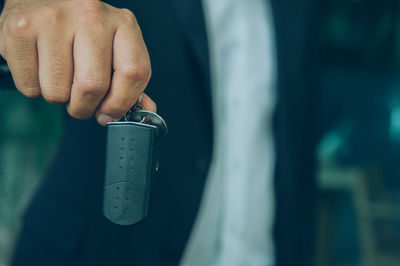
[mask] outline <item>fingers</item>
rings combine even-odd
[[[67,109],[70,115],[78,119],[86,119],[92,116],[98,107],[105,95],[109,87],[111,76],[112,54],[113,33],[106,30],[99,30],[94,27],[89,30],[81,30],[76,33],[73,47],[74,65],[74,74],[70,99]]]
[[[133,17],[129,17],[129,13],[124,11],[127,15],[129,22],[120,26],[115,34],[113,50],[113,65],[114,71],[110,89],[98,110],[96,114],[99,123],[103,125],[114,120],[120,119],[136,102],[139,96],[144,90],[151,76],[151,70],[150,61],[144,41],[143,41],[139,27]]]
[[[132,12],[115,8],[96,0],[80,2],[82,1],[49,2],[44,5],[32,3],[31,7],[12,10],[11,7],[0,15],[0,54],[7,60],[17,88],[25,95],[29,97],[38,97],[43,96],[48,102],[58,104],[67,103],[67,110],[72,117],[80,119],[88,119],[95,113],[100,124],[119,119],[132,107],[147,85],[151,75],[151,68],[149,56],[138,24]],[[156,104],[145,94],[141,102],[144,108],[152,111],[156,111]]]
[[[73,71],[72,46],[73,33],[68,34],[68,32],[61,26],[59,27],[53,27],[49,30],[44,32],[38,36],[39,68],[39,78],[42,96],[50,103],[60,104],[67,103],[70,99]],[[65,32],[65,34],[57,34],[57,31]]]
[[[149,110],[153,112],[157,112],[157,107],[155,103],[149,96],[144,93],[142,99],[141,104],[144,109]]]
[[[157,107],[155,103],[149,96],[144,93],[142,95],[141,106],[145,109],[153,112],[157,112]],[[116,121],[120,119],[115,119],[111,117],[109,117],[105,115],[99,115],[97,119],[99,123],[100,124],[105,126],[108,122]]]
[[[38,60],[36,40],[36,36],[30,31],[29,23],[26,19],[22,18],[8,25],[8,37],[5,41],[5,48],[2,52],[2,54],[6,59],[14,80],[16,88],[27,97],[41,97],[38,75]]]

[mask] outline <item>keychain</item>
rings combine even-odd
[[[167,126],[162,117],[155,113],[142,108],[140,104],[142,96],[140,96],[137,102],[120,121],[107,123],[106,163],[103,205],[103,212],[106,218],[112,222],[119,225],[132,225],[146,218],[149,199],[151,176],[156,170],[158,163],[156,157],[156,144],[158,136],[165,136],[167,133]]]

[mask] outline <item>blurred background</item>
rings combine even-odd
[[[319,162],[318,177],[319,196],[318,207],[316,265],[326,266],[337,265],[387,266],[400,265],[400,104],[400,0],[321,0],[322,13],[321,86],[321,111],[319,120],[322,137],[316,154]]]
[[[400,0],[320,0],[322,9],[321,73],[319,127],[322,137],[315,155],[319,160],[318,175],[319,192],[316,238],[315,264],[319,266],[400,266],[400,76]],[[52,157],[62,133],[61,107],[50,105],[39,99],[26,99],[15,91],[0,89],[0,266],[6,266],[18,234],[20,218],[32,194],[39,183]]]

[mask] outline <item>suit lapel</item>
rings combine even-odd
[[[201,76],[201,80],[205,82],[204,86],[206,95],[208,97],[210,106],[211,105],[210,67],[206,28],[203,13],[203,9],[201,0],[168,0],[177,19],[180,26],[182,27],[183,37],[187,42],[189,51],[199,69],[199,72]]]
[[[318,34],[318,18],[317,1],[311,0],[292,1],[288,0],[271,0],[275,22],[278,64],[278,102],[275,117],[275,142],[277,161],[277,173],[275,181],[276,210],[275,215],[275,242],[276,266],[300,266],[311,265],[311,259],[313,254],[314,212],[315,194],[314,149],[316,141],[315,116],[318,112],[317,106],[318,102],[317,70]]]

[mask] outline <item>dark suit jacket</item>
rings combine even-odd
[[[146,92],[157,102],[159,111],[169,124],[170,133],[160,143],[160,174],[154,179],[148,216],[143,222],[132,226],[123,227],[112,224],[102,216],[102,189],[104,174],[105,130],[94,121],[78,121],[65,116],[65,132],[55,159],[33,201],[25,214],[23,227],[14,257],[13,266],[110,265],[177,265],[181,256],[196,216],[211,157],[212,145],[212,114],[209,65],[207,42],[200,0],[150,0],[142,1],[126,0],[110,3],[120,7],[128,7],[137,15],[152,60],[153,76]],[[316,45],[315,8],[311,0],[294,1],[284,0],[271,0],[275,19],[278,51],[278,100],[275,123],[277,163],[276,190],[277,205],[275,235],[278,266],[311,265],[313,236],[314,174],[314,154],[315,134],[313,117],[315,106],[315,57]]]

